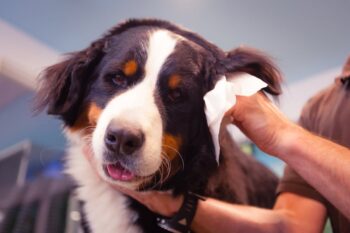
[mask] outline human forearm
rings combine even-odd
[[[350,219],[350,199],[346,197],[350,197],[350,182],[348,178],[350,175],[350,151],[349,149],[317,136],[310,133],[300,127],[292,127],[287,131],[279,149],[275,154],[278,157],[283,160],[289,165],[311,185],[317,190],[336,207],[346,216]]]
[[[235,205],[208,198],[206,201],[199,201],[198,207],[191,228],[196,232],[206,233],[217,232],[229,232],[236,233],[244,232],[248,233],[252,232],[257,233],[261,233],[288,232],[287,225],[288,227],[286,216],[280,211],[274,211],[266,209],[239,205]]]
[[[234,123],[262,150],[283,160],[289,165],[311,185],[350,219],[350,198],[350,179],[350,150],[312,134],[293,123],[289,120],[261,94],[259,94],[249,97],[237,97],[237,104],[228,112],[231,116]]]

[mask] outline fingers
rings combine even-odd
[[[263,93],[259,92],[251,96],[237,96],[236,100],[236,104],[226,113],[226,115],[230,116],[232,120],[232,122],[240,122],[246,119],[246,117],[253,113],[263,113],[265,109],[264,109],[266,106],[273,105],[272,103],[267,96]]]
[[[230,116],[231,118],[231,122],[238,122],[242,120],[247,112],[251,111],[250,110],[253,106],[254,102],[256,102],[256,95],[258,94],[256,94],[252,96],[237,96],[236,99],[236,103],[231,109],[226,112],[226,116]]]
[[[165,192],[161,191],[151,191],[139,192],[123,188],[116,187],[117,190],[130,197],[134,199],[145,206],[150,210],[163,216],[170,217],[177,213],[181,206],[183,202],[183,196],[173,197],[170,191]]]

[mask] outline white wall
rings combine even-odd
[[[0,73],[6,76],[14,79],[24,85],[33,89],[35,88],[38,74],[46,67],[54,63],[59,60],[58,52],[48,47],[26,34],[16,29],[4,21],[0,20]]]
[[[284,92],[280,100],[279,106],[284,113],[293,121],[297,121],[300,115],[303,106],[307,101],[311,97],[319,91],[323,89],[334,81],[335,77],[341,73],[341,66],[340,67],[325,71],[307,78],[303,80],[288,84],[284,88]]]

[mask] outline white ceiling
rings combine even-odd
[[[287,81],[299,80],[335,67],[341,66],[350,51],[350,32],[349,28],[350,20],[350,0],[325,0],[311,1],[297,0],[293,1],[281,0],[247,0],[241,1],[219,0],[153,0],[145,1],[139,0],[121,1],[107,0],[103,1],[89,0],[76,0],[72,1],[64,0],[56,1],[50,0],[12,1],[0,0],[0,18],[17,27],[45,44],[62,53],[83,48],[113,25],[130,17],[153,17],[169,20],[180,24],[200,34],[209,40],[226,50],[244,44],[260,48],[273,56],[284,73]]]

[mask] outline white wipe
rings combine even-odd
[[[212,137],[215,149],[216,159],[219,164],[219,156],[220,152],[219,137],[220,126],[225,113],[236,104],[236,95],[243,96],[249,96],[254,94],[268,85],[260,79],[256,77],[246,73],[238,73],[227,81],[226,76],[222,76],[217,82],[213,90],[209,91],[204,97],[205,105],[205,112],[207,121]]]

